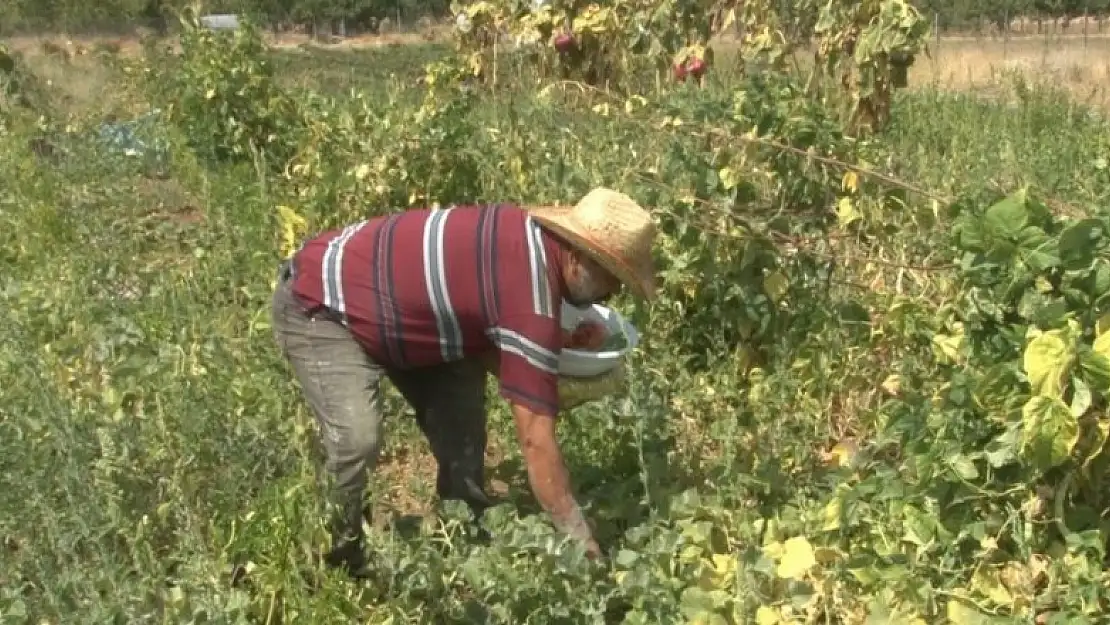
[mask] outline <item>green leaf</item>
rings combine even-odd
[[[988,443],[984,451],[984,456],[993,468],[999,468],[1009,465],[1018,459],[1018,453],[1021,442],[1021,426],[1017,422],[1009,426],[1003,433]]]
[[[1110,297],[1110,264],[1103,259],[1096,259],[1094,268],[1084,282],[1086,282],[1084,289],[1087,293],[1094,295],[1093,299],[1096,306],[1100,305],[1106,298]]]
[[[729,592],[718,590],[704,590],[695,586],[688,586],[683,590],[680,600],[682,610],[690,617],[707,617],[726,605],[730,596]]]
[[[1096,351],[1090,350],[1082,354],[1079,361],[1081,370],[1087,384],[1100,394],[1110,394],[1110,358]]]
[[[1023,357],[1023,367],[1031,385],[1033,394],[1059,398],[1062,394],[1065,377],[1071,367],[1074,356],[1074,346],[1070,345],[1064,330],[1053,330],[1038,335],[1027,344]]]
[[[1016,238],[1021,231],[1027,226],[1030,218],[1030,212],[1026,203],[1026,191],[1022,189],[993,205],[984,212],[984,223],[986,227],[994,236],[1011,239]]]
[[[966,215],[961,215],[954,224],[952,230],[954,242],[959,249],[971,252],[981,253],[986,251],[986,236],[980,221]]]
[[[1044,328],[1055,328],[1064,324],[1069,308],[1067,301],[1063,298],[1050,296],[1031,289],[1023,294],[1017,308],[1019,313],[1023,318],[1031,320],[1036,326]]]
[[[1043,272],[1060,264],[1060,260],[1057,254],[1058,250],[1058,244],[1048,236],[1039,228],[1030,226],[1023,229],[1019,236],[1018,251],[1023,261],[1031,269],[1036,272]]]
[[[1065,269],[1071,269],[1076,270],[1086,268],[1093,262],[1095,255],[1105,238],[1105,231],[1103,223],[1099,220],[1094,218],[1081,220],[1070,225],[1059,234],[1059,255]]]
[[[950,460],[950,465],[960,478],[969,481],[974,480],[979,477],[979,472],[971,458],[963,454],[958,454]]]
[[[1041,395],[1030,397],[1023,408],[1022,453],[1037,469],[1045,470],[1058,466],[1067,460],[1078,439],[1078,422],[1068,406],[1060,398]]]

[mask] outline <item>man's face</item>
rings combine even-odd
[[[603,302],[619,291],[621,284],[619,280],[592,260],[582,255],[574,254],[570,260],[566,275],[568,291],[566,298],[571,305],[580,308],[585,308],[593,304]]]

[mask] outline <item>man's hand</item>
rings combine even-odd
[[[513,404],[512,409],[518,438],[526,464],[530,485],[539,503],[550,515],[557,529],[585,543],[587,552],[592,559],[601,555],[600,549],[593,537],[591,530],[571,492],[569,477],[555,437],[555,419],[550,416],[536,414],[522,406]]]

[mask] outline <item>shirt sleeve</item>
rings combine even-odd
[[[518,314],[501,319],[499,324],[489,330],[490,339],[499,350],[500,376],[499,388],[501,396],[511,402],[520,404],[540,415],[556,416],[559,410],[558,393],[558,361],[562,346],[562,332],[558,319],[535,314]]]

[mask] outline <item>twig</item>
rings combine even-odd
[[[873,256],[866,256],[862,259],[867,263],[885,266],[891,268],[928,272],[954,270],[958,265],[951,263],[932,265],[914,265],[889,261]],[[768,237],[782,242],[786,242],[800,248],[806,243],[811,242],[816,237],[801,237],[774,232],[769,232]],[[809,248],[810,253],[828,260],[837,260],[836,254],[819,251]]]
[[[714,137],[746,143],[760,145],[783,152],[794,154],[812,161],[847,171],[851,171],[867,178],[879,181],[888,186],[901,189],[929,199],[944,203],[953,203],[956,197],[927,190],[920,186],[873,169],[850,163],[831,157],[817,154],[811,151],[784,144],[775,140],[759,137],[740,135],[721,129],[713,129],[705,133],[690,133],[691,135],[706,138]],[[623,102],[629,100],[606,89],[576,81],[564,80],[552,84],[562,87],[577,87],[581,92],[591,91],[617,102]],[[1058,213],[1073,216],[1081,215],[1085,212],[1070,203],[1054,198],[1044,198],[1044,203]]]
[[[860,175],[882,181],[887,185],[903,189],[930,199],[946,202],[951,202],[954,198],[928,191],[916,185],[910,183],[862,166],[849,163],[831,157],[819,155],[810,151],[788,145],[766,138],[732,134],[719,129],[713,129],[708,135],[746,143],[756,144],[796,155],[833,167],[854,172]]]
[[[788,243],[798,248],[806,248],[815,255],[827,260],[833,260],[837,258],[831,253],[817,251],[812,248],[812,244],[818,240],[831,240],[847,238],[847,234],[828,233],[818,237],[807,237],[774,232],[768,232],[768,238],[775,239],[780,243]],[[884,260],[873,256],[867,256],[864,261],[891,268],[926,272],[947,271],[957,267],[952,263],[933,265],[913,265]],[[709,223],[707,219],[690,219],[687,221],[700,230],[717,236],[735,239],[742,239],[748,237],[722,231],[718,225]],[[736,216],[712,203],[701,198],[691,197],[690,200],[728,219],[736,219]],[[634,174],[645,182],[673,190],[671,186],[638,174]]]
[[[561,80],[550,84],[553,86],[558,86],[563,88],[570,87],[576,87],[580,92],[592,91],[611,99],[620,100],[619,96],[606,89],[578,81],[568,80]]]

